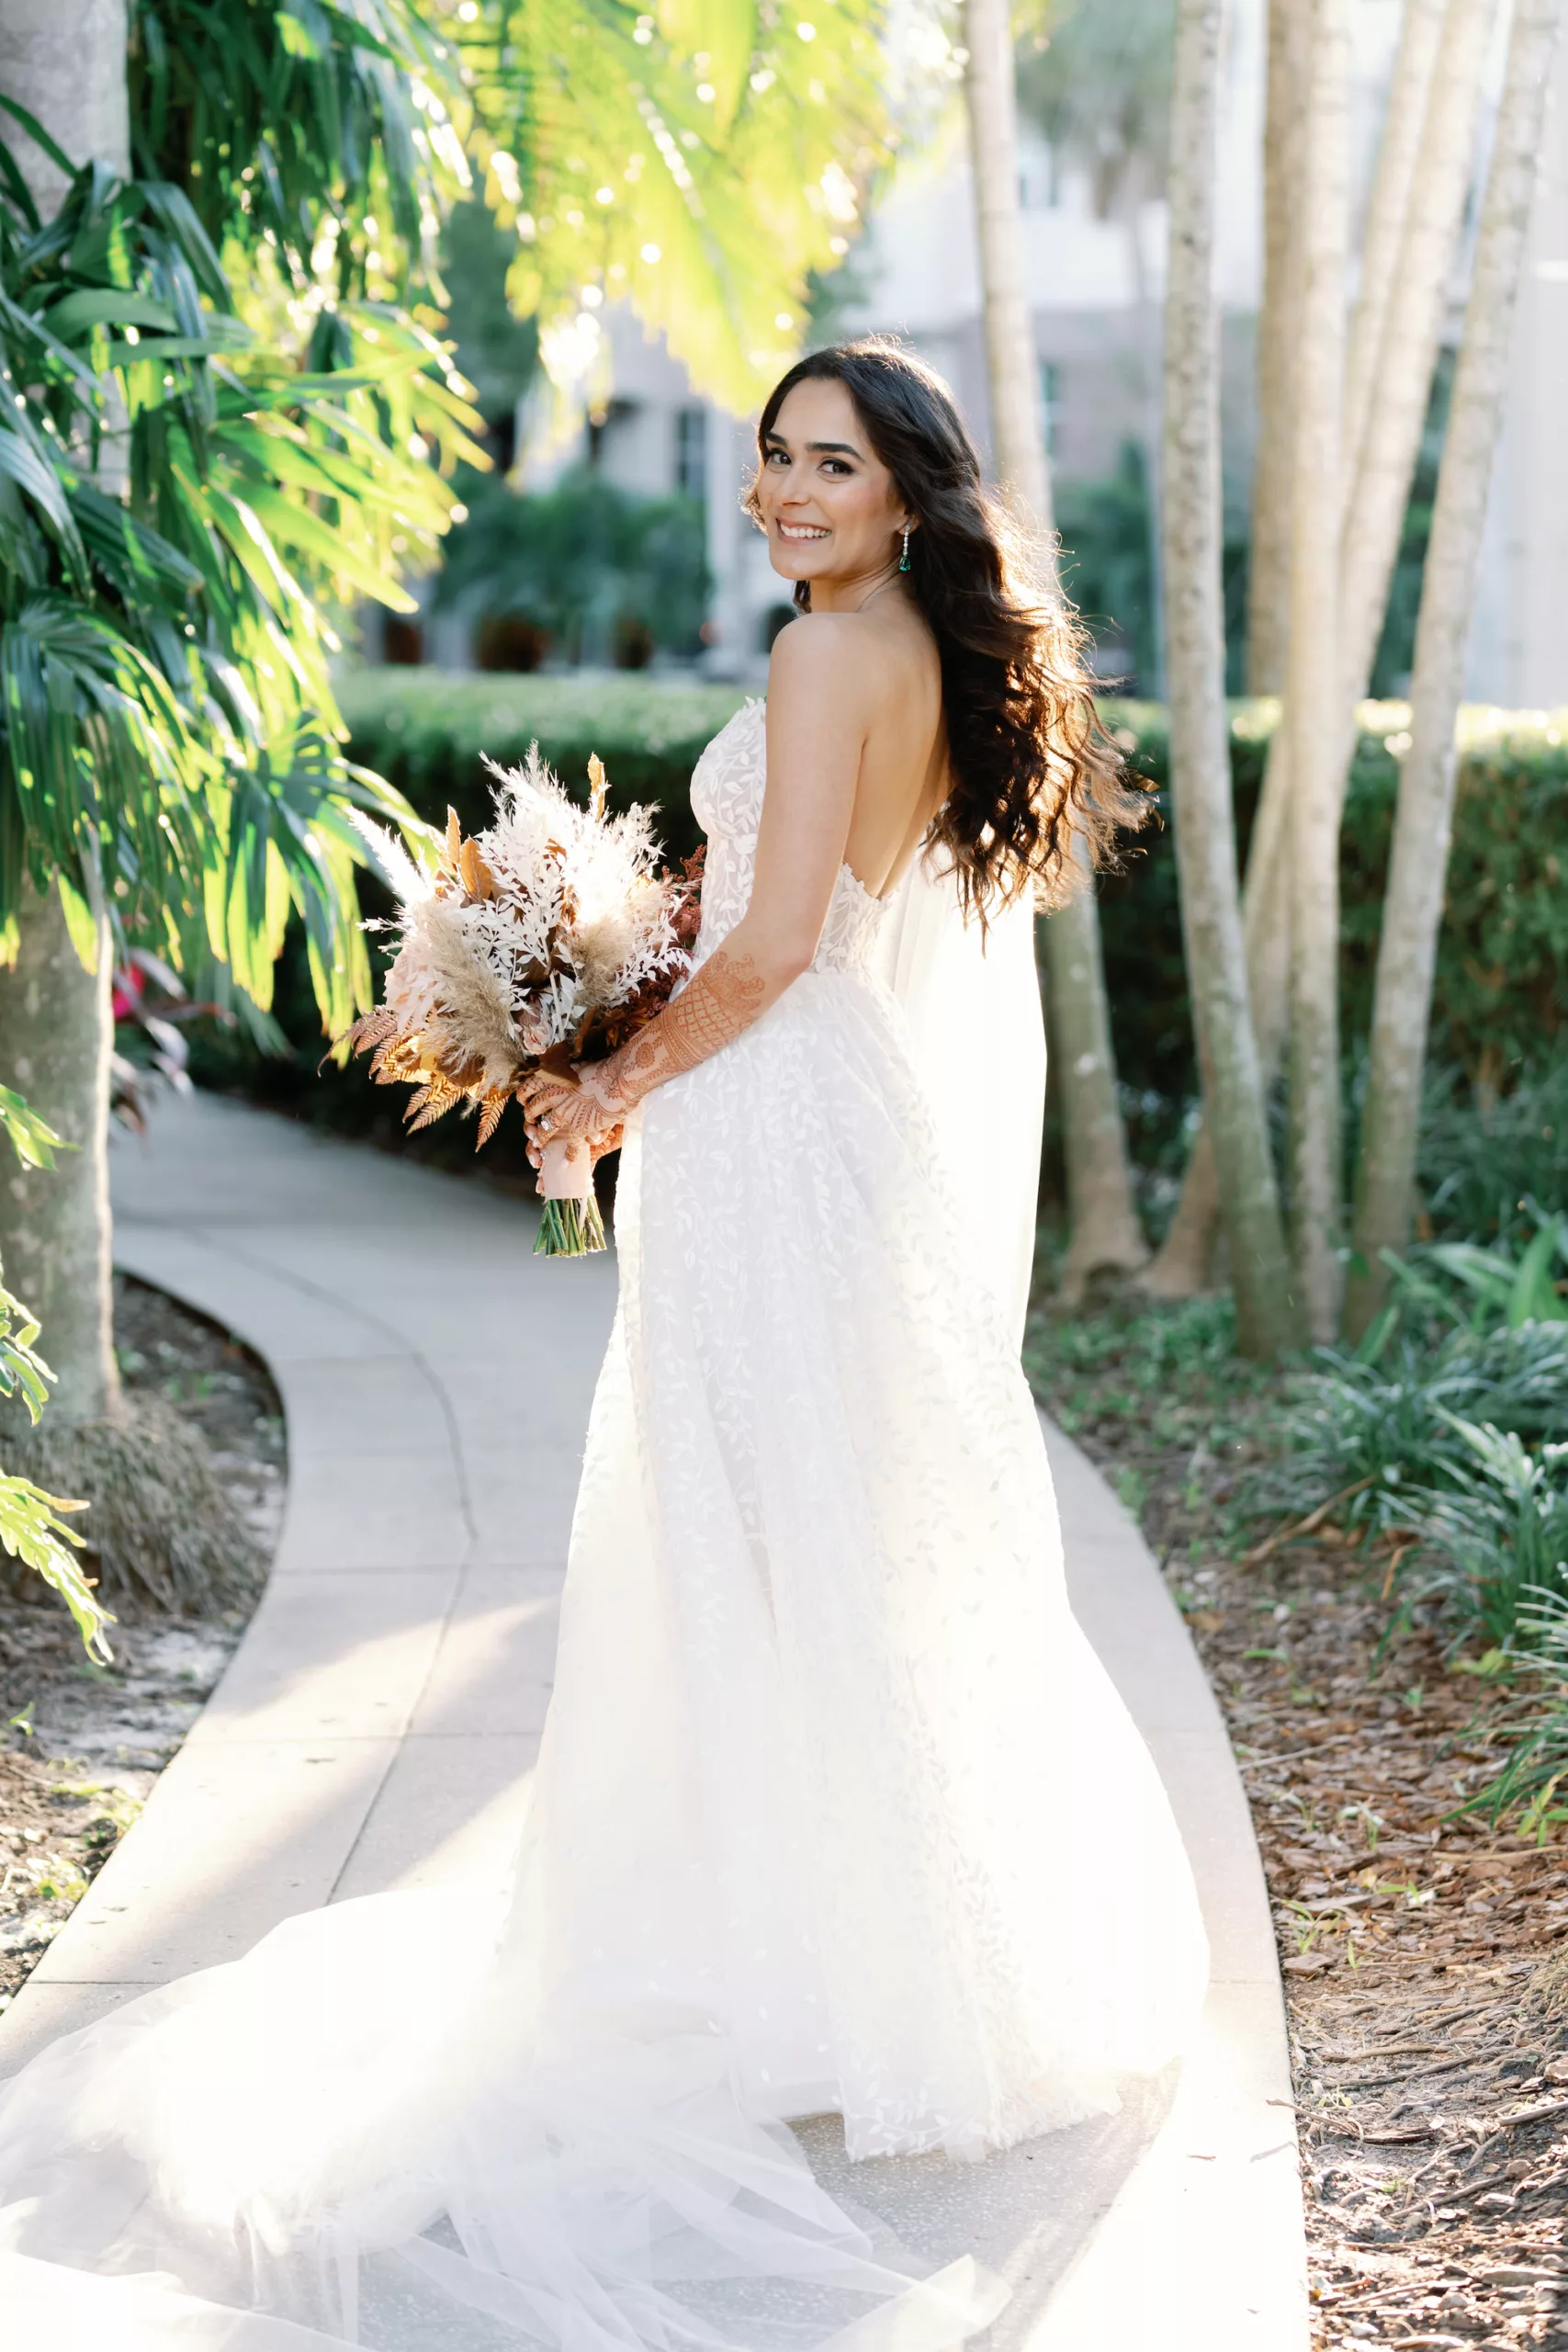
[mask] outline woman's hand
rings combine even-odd
[[[594,1160],[619,1147],[626,1108],[591,1067],[566,1080],[543,1071],[535,1071],[519,1084],[516,1094],[525,1114],[530,1163],[537,1168],[547,1144],[579,1137],[588,1139]]]

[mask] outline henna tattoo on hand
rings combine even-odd
[[[750,956],[733,955],[721,945],[666,1008],[602,1068],[609,1093],[628,1109],[665,1080],[696,1067],[740,1035],[762,1012],[768,986]]]

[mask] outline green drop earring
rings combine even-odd
[[[910,529],[907,525],[902,533],[903,543],[902,553],[898,567],[899,572],[908,573],[910,570],[909,548]]]

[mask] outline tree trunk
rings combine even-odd
[[[1351,321],[1347,359],[1343,439],[1348,490],[1353,484],[1368,422],[1388,310],[1408,220],[1411,196],[1427,115],[1433,69],[1445,17],[1444,0],[1405,0],[1379,150],[1377,167],[1362,235],[1359,285]]]
[[[1347,673],[1340,691],[1337,795],[1341,804],[1356,742],[1355,707],[1370,680],[1418,447],[1436,349],[1445,257],[1432,266],[1453,207],[1454,116],[1461,109],[1479,9],[1465,0],[1408,0],[1366,232],[1361,284],[1347,349],[1342,477],[1347,501],[1338,558],[1346,613]],[[1293,330],[1301,299],[1290,271],[1301,269],[1289,228],[1304,216],[1300,187],[1301,109],[1309,83],[1301,41],[1311,10],[1302,0],[1274,0],[1270,12],[1269,113],[1266,150],[1266,272],[1259,354],[1259,432],[1249,627],[1249,682],[1254,691],[1277,691],[1284,678],[1268,648],[1285,639],[1289,598],[1278,585],[1275,541],[1289,500],[1293,461],[1287,427],[1294,373]],[[1289,1026],[1290,858],[1279,856],[1289,801],[1289,730],[1281,727],[1271,741],[1244,894],[1250,988],[1260,1073],[1266,1090],[1276,1077]],[[1208,1283],[1220,1213],[1213,1162],[1201,1129],[1189,1162],[1176,1215],[1145,1285],[1157,1295],[1186,1296]],[[1368,472],[1358,503],[1355,468],[1363,450]],[[1445,46],[1440,94],[1433,74],[1440,37]],[[1387,337],[1389,378],[1380,374]]]
[[[1370,395],[1359,451],[1347,441],[1340,572],[1340,771],[1337,788],[1342,799],[1355,745],[1355,706],[1367,690],[1380,639],[1422,435],[1445,311],[1450,264],[1471,174],[1482,71],[1495,0],[1448,0],[1401,242],[1375,364],[1375,400]]]
[[[1248,993],[1260,1086],[1266,1099],[1279,1073],[1289,1023],[1289,961],[1292,919],[1288,833],[1290,823],[1289,767],[1283,726],[1270,739],[1260,797],[1249,849],[1242,907]],[[1188,1298],[1211,1285],[1220,1223],[1220,1198],[1212,1143],[1202,1123],[1194,1136],[1178,1204],[1162,1245],[1141,1283],[1153,1296]]]
[[[1511,332],[1536,178],[1548,81],[1563,0],[1516,0],[1504,88],[1499,106],[1424,574],[1412,685],[1411,744],[1403,764],[1376,974],[1370,1070],[1357,1182],[1353,1270],[1346,1302],[1350,1336],[1360,1338],[1382,1302],[1388,1280],[1381,1251],[1403,1252],[1408,1240],[1423,1072],[1451,823],[1456,762],[1455,729],[1494,458],[1506,397]]]
[[[1254,466],[1247,606],[1247,677],[1250,694],[1278,694],[1283,689],[1289,611],[1289,561],[1294,325],[1299,306],[1299,189],[1302,112],[1305,86],[1307,12],[1299,0],[1269,0],[1264,160],[1264,267],[1262,298],[1258,324],[1258,433]]]
[[[1303,125],[1307,89],[1310,14],[1308,0],[1269,0],[1264,160],[1264,279],[1258,329],[1258,435],[1254,464],[1248,582],[1247,673],[1249,693],[1277,695],[1283,691],[1289,632],[1291,499],[1293,465],[1295,340],[1301,305]],[[1289,808],[1283,729],[1276,729],[1269,749],[1247,870],[1243,902],[1248,986],[1260,1080],[1265,1095],[1276,1077],[1286,1023],[1290,906],[1284,880],[1288,860],[1278,854]],[[1210,1285],[1220,1221],[1219,1188],[1210,1137],[1201,1125],[1193,1141],[1176,1212],[1143,1284],[1154,1296],[1186,1297]]]
[[[107,1148],[109,1065],[113,1038],[107,938],[101,936],[97,974],[85,973],[70,936],[56,889],[41,899],[28,892],[20,917],[20,946],[15,967],[0,976],[0,1072],[74,1149],[58,1156],[52,1170],[10,1167],[0,1175],[0,1260],[6,1285],[29,1306],[43,1327],[43,1353],[58,1376],[49,1409],[70,1421],[100,1418],[111,1409],[118,1392],[112,1342]]]
[[[58,1375],[51,1412],[69,1420],[96,1419],[114,1408],[118,1393],[112,1342],[110,1273],[111,1234],[107,1176],[109,1069],[113,1035],[108,944],[101,925],[96,975],[85,973],[72,944],[56,890],[40,899],[28,898],[23,907],[17,962],[0,975],[0,1078],[13,1084],[76,1150],[60,1155],[52,1171],[11,1170],[0,1180],[0,1257],[6,1283],[41,1318],[44,1353]],[[6,0],[0,48],[0,90],[30,111],[74,162],[100,159],[129,168],[125,0]],[[40,209],[48,209],[62,192],[62,175],[17,125],[6,129]]]
[[[1225,701],[1219,399],[1219,325],[1214,280],[1214,219],[1218,162],[1217,87],[1225,17],[1224,0],[1178,0],[1168,195],[1170,230],[1164,370],[1163,515],[1171,779],[1183,928],[1212,1156],[1236,1306],[1238,1346],[1249,1357],[1271,1359],[1294,1337],[1290,1267],[1280,1211],[1252,1022],[1238,887]]]
[[[1064,1113],[1064,1147],[1071,1231],[1061,1280],[1065,1298],[1074,1304],[1096,1271],[1132,1272],[1145,1264],[1148,1254],[1135,1214],[1113,1059],[1096,903],[1088,879],[1076,895],[1042,923],[1047,976],[1046,1006],[1051,1067],[1061,1087]]]
[[[102,158],[122,172],[129,167],[130,140],[126,62],[128,38],[126,0],[6,0],[0,19],[0,91],[31,112],[75,164]],[[66,184],[61,172],[9,118],[5,131],[39,209],[46,211],[57,202]]]
[[[965,32],[969,54],[966,77],[996,469],[1038,534],[1042,563],[1054,566],[1052,506],[1037,363],[1024,288],[1018,184],[1016,94],[1008,0],[966,0]],[[1074,1297],[1095,1270],[1134,1271],[1148,1254],[1134,1206],[1107,1004],[1096,900],[1088,885],[1043,926],[1052,1065],[1063,1104],[1071,1235],[1063,1286]]]
[[[1337,1004],[1339,695],[1342,672],[1337,572],[1349,190],[1347,0],[1312,0],[1312,52],[1303,155],[1302,305],[1296,354],[1290,630],[1285,703],[1285,751],[1291,775],[1290,1150],[1293,1250],[1299,1295],[1308,1334],[1321,1342],[1335,1335],[1339,1306],[1340,1085]]]

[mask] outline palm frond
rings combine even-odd
[[[177,191],[119,181],[96,165],[77,173],[54,220],[41,223],[0,184],[0,345],[15,392],[0,423],[0,831],[18,846],[0,875],[0,935],[13,921],[24,871],[41,888],[55,874],[69,905],[105,908],[123,936],[146,936],[175,961],[194,952],[220,956],[262,1015],[289,909],[304,918],[325,1026],[336,1033],[370,992],[354,876],[367,855],[349,812],[367,808],[397,827],[413,820],[398,794],[345,762],[327,665],[333,640],[320,605],[325,594],[364,593],[400,605],[400,560],[436,543],[452,502],[439,471],[411,454],[413,420],[434,410],[449,450],[475,457],[468,413],[429,333],[383,309],[346,321],[328,368],[303,372],[240,321],[209,240]],[[412,380],[434,370],[428,397]]]
[[[515,309],[539,315],[542,350],[552,370],[591,369],[597,318],[581,289],[629,299],[706,390],[739,412],[753,407],[799,349],[810,272],[829,272],[847,250],[867,183],[890,157],[892,136],[879,44],[885,12],[881,0],[836,0],[808,14],[741,0],[668,0],[648,10],[621,0],[491,0],[463,40],[488,202],[521,242],[508,287]]]

